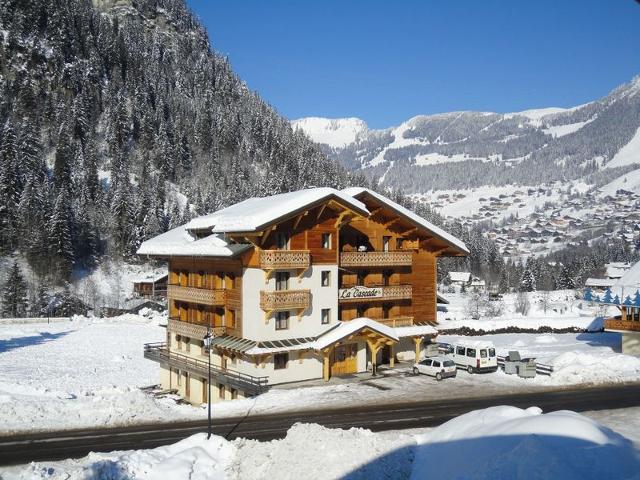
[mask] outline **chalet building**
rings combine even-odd
[[[440,256],[463,256],[469,253],[463,242],[378,193],[358,187],[340,191],[329,188],[314,188],[262,198],[252,198],[187,223],[143,243],[137,254],[168,261],[169,280],[167,290],[169,315],[166,343],[145,345],[145,357],[159,362],[162,387],[176,390],[192,403],[206,402],[208,356],[212,363],[212,401],[252,396],[262,392],[269,385],[364,372],[386,362],[392,368],[396,360],[412,361],[420,357],[425,343],[436,335],[436,261]],[[209,353],[206,349],[204,339],[209,329],[214,333]]]
[[[139,296],[147,298],[166,298],[168,277],[166,273],[161,274],[150,274],[142,276],[133,280],[133,292]]]

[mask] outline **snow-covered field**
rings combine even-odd
[[[521,409],[505,405],[467,413],[433,429],[376,433],[361,429],[329,429],[313,424],[297,424],[291,428],[284,439],[266,442],[239,439],[230,441],[214,436],[208,441],[205,434],[198,434],[175,444],[150,450],[103,453],[93,453],[81,459],[56,462],[40,462],[0,469],[0,476],[7,480],[30,479],[64,479],[107,478],[112,480],[169,478],[174,479],[295,479],[299,478],[400,479],[445,478],[452,479],[505,479],[509,478],[582,480],[587,479],[636,479],[640,468],[640,452],[631,441],[608,427],[605,412],[603,424],[573,412],[563,411],[544,414],[536,407]],[[617,419],[638,430],[640,424],[637,409],[616,410]]]
[[[471,294],[455,293],[445,293],[444,295],[450,304],[445,306],[447,311],[439,313],[438,319],[439,323],[438,329],[445,330],[467,327],[478,330],[490,331],[503,328],[518,327],[525,329],[535,329],[546,326],[556,329],[571,328],[594,330],[602,329],[603,323],[601,319],[596,318],[600,313],[597,307],[591,306],[586,302],[576,298],[575,291],[569,290],[560,290],[549,292],[533,292],[528,294],[530,305],[530,310],[526,316],[516,312],[517,294],[504,294],[501,303],[504,307],[501,316],[483,317],[477,320],[472,319],[468,311],[468,305],[471,298]]]
[[[3,373],[0,383],[0,432],[12,432],[123,425],[172,419],[204,418],[206,411],[202,408],[177,404],[170,398],[157,399],[141,391],[139,387],[159,383],[159,365],[143,358],[142,343],[164,340],[166,331],[159,325],[166,320],[161,314],[148,316],[126,315],[109,319],[76,318],[73,322],[50,324],[0,325],[0,369]],[[438,382],[429,377],[411,375],[407,363],[374,379],[365,374],[355,381],[313,382],[302,387],[274,388],[259,397],[216,404],[213,416],[222,417],[328,407],[347,406],[367,399],[367,403],[387,403],[418,398],[423,400],[488,395],[594,383],[640,381],[640,358],[618,354],[620,335],[613,333],[579,334],[500,334],[481,337],[494,343],[499,354],[507,354],[509,350],[518,349],[523,356],[536,356],[541,362],[555,365],[552,377],[540,376],[534,379],[524,379],[498,372],[484,375],[470,375],[461,370],[455,379]],[[460,337],[441,335],[439,341],[455,343]]]

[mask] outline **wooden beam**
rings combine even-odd
[[[298,226],[303,217],[305,217],[308,213],[308,211],[304,211],[304,212],[297,216],[294,222],[293,229],[295,230]]]
[[[316,220],[320,219],[320,218],[324,212],[327,206],[326,204],[323,204],[320,208],[316,218]]]
[[[392,343],[389,344],[390,352],[390,368],[394,368],[395,364],[395,353],[394,344]]]
[[[418,363],[420,359],[420,346],[422,339],[421,337],[413,337],[413,339],[415,343],[415,362]]]
[[[323,377],[324,381],[329,381],[330,377],[330,361],[331,349],[327,349],[323,350]]]
[[[383,210],[383,207],[379,207],[370,211],[370,217],[372,217],[378,213]]]
[[[261,239],[261,245],[264,245],[265,242],[271,233],[276,229],[277,225],[273,225],[273,226],[268,228],[264,233],[264,234]]]
[[[412,233],[416,232],[419,229],[416,227],[414,227],[406,231],[402,232],[401,231],[401,235],[405,236]]]
[[[348,210],[346,210],[339,214],[339,215],[334,225],[334,228],[338,228],[342,223],[344,218],[348,215],[352,215],[352,212]]]
[[[394,218],[388,222],[387,221],[384,225],[383,223],[384,228],[388,228],[392,225],[400,220],[400,219],[401,218],[398,217]]]

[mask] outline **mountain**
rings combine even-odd
[[[213,51],[206,32],[182,0],[5,0],[0,7],[0,255],[22,253],[40,279],[57,282],[83,272],[104,257],[129,259],[140,242],[191,218],[255,195],[265,195],[312,186],[345,187],[363,180],[326,157],[317,146],[295,130],[236,75],[226,59]]]
[[[421,193],[438,190],[510,185],[538,185],[555,181],[584,180],[590,184],[603,184],[640,166],[640,75],[601,99],[572,108],[549,108],[510,113],[476,112],[468,111],[416,116],[398,126],[380,130],[369,129],[359,119],[300,119],[292,122],[294,128],[300,129],[321,145],[326,154],[352,170],[362,172],[382,185],[408,193]]]

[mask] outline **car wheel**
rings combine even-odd
[[[437,381],[441,381],[442,379],[442,375],[439,371],[438,373],[436,373],[435,377]]]
[[[418,369],[415,366],[413,369],[413,373],[414,375],[418,375],[419,373]]]
[[[467,372],[470,374],[473,374],[474,371],[472,366],[468,366],[467,368]]]

